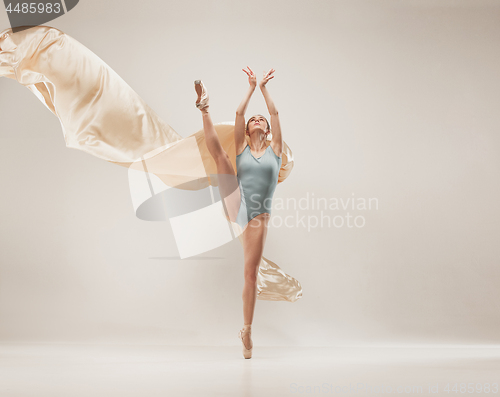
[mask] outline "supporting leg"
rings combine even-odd
[[[268,224],[270,216],[268,213],[263,213],[252,219],[248,224],[243,234],[243,245],[245,261],[244,268],[244,286],[242,295],[244,324],[252,324],[257,296],[257,279],[259,267],[263,253],[264,246],[267,233]],[[248,349],[252,348],[252,343],[250,336],[246,335],[243,341]]]

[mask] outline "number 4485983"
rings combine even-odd
[[[14,3],[14,9],[12,3],[9,3],[5,10],[9,13],[13,12],[20,13],[61,13],[61,3],[51,3],[33,2],[31,3]]]

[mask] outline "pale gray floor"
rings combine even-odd
[[[474,396],[500,394],[499,389],[479,392],[479,387],[499,382],[500,375],[500,347],[431,347],[396,348],[370,347],[306,348],[260,347],[255,349],[253,359],[244,360],[239,347],[196,347],[85,345],[37,345],[1,344],[0,349],[0,396],[70,397],[75,396],[239,396],[340,395],[373,395],[396,394],[435,396],[465,395]],[[429,392],[429,387],[434,387],[437,392]],[[445,392],[448,384],[451,392]],[[316,390],[306,388],[316,386]]]

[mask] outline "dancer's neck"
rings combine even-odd
[[[266,145],[266,135],[263,133],[259,134],[255,133],[250,137],[250,149],[255,152],[259,152],[264,149],[265,149]]]

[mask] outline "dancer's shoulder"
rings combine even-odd
[[[249,147],[247,142],[246,141],[245,139],[244,145],[241,149],[240,147],[239,154],[237,149],[237,152],[236,157],[240,156],[245,151],[247,147]]]

